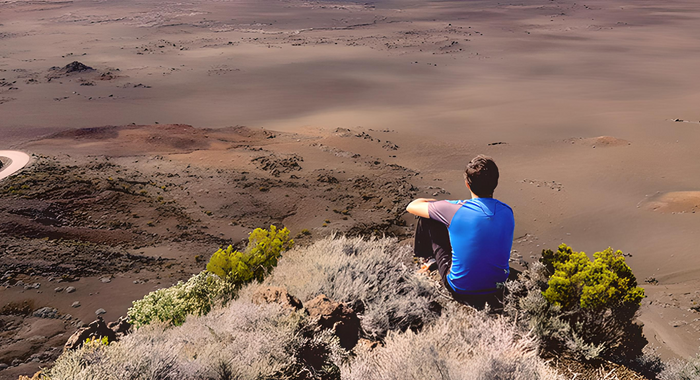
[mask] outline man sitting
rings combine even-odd
[[[480,154],[469,162],[464,173],[466,187],[471,191],[471,199],[454,201],[417,198],[407,206],[407,211],[419,217],[417,225],[414,250],[416,256],[428,259],[434,258],[444,286],[456,300],[481,308],[487,302],[494,306],[498,306],[496,301],[502,296],[502,285],[509,276],[509,262],[514,230],[514,218],[512,209],[507,205],[492,197],[498,182],[499,170],[492,158]]]

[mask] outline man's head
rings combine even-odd
[[[492,158],[484,155],[478,155],[467,164],[465,171],[465,179],[466,183],[472,192],[479,197],[489,198],[493,196],[494,191],[498,184],[499,174],[498,168]]]

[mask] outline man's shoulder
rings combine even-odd
[[[512,212],[513,211],[511,207],[507,204],[506,203],[494,198],[495,201],[501,206],[503,206],[508,209]]]
[[[447,202],[451,204],[458,205],[462,205],[469,201],[470,200],[445,200],[442,202]],[[439,200],[438,202],[440,202]]]

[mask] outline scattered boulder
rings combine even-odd
[[[80,307],[81,305],[79,301],[76,301],[72,303],[71,306],[71,307],[76,308]]]
[[[97,320],[92,322],[86,327],[78,329],[68,340],[64,346],[64,350],[69,350],[81,347],[87,339],[92,338],[100,339],[104,337],[107,337],[108,342],[117,341],[117,334],[106,325],[102,317],[98,315]]]
[[[256,291],[252,298],[252,302],[256,304],[262,304],[277,303],[294,310],[298,310],[303,308],[302,302],[296,297],[289,294],[286,288],[282,287],[268,287]]]
[[[358,342],[360,330],[360,321],[353,309],[348,306],[331,300],[326,296],[322,294],[307,302],[306,308],[311,318],[315,319],[318,326],[323,329],[331,329],[338,338],[342,347],[349,350],[353,348]]]
[[[287,157],[280,157],[273,154],[266,156],[261,156],[250,160],[257,165],[259,169],[269,172],[272,176],[278,177],[283,173],[288,173],[292,171],[298,171],[302,169],[299,163],[304,161],[301,156],[294,154],[290,155]]]
[[[333,176],[326,174],[322,174],[318,176],[317,181],[320,182],[332,184],[338,184],[339,182],[337,178]]]
[[[32,316],[40,318],[58,318],[58,310],[54,308],[48,307],[43,307],[33,312]]]
[[[67,286],[69,287],[65,288],[66,293],[71,293],[75,292],[76,288],[72,286]]]
[[[95,311],[95,314],[99,316],[106,313],[106,310],[102,308],[100,308]]]
[[[90,72],[95,70],[95,69],[84,64],[78,61],[74,61],[61,68],[55,66],[50,69],[53,71],[58,71],[67,74],[79,72]]]
[[[109,283],[111,282],[111,278],[108,276],[107,276],[100,278],[100,281],[103,283]]]

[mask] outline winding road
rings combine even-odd
[[[30,159],[30,156],[23,152],[17,151],[6,151],[0,150],[0,157],[8,158],[11,162],[0,168],[0,180],[10,176],[23,168],[27,165]]]

